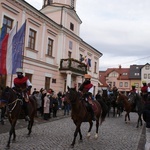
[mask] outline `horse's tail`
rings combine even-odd
[[[34,117],[36,114],[37,107],[36,100],[35,96],[31,95],[30,97],[30,101],[32,106],[32,111]]]
[[[102,109],[101,120],[100,124],[102,124],[103,121],[105,121],[106,116],[108,112],[108,107],[102,100],[98,100],[98,101],[100,104]]]

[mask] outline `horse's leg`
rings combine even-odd
[[[3,107],[1,109],[1,124],[4,125],[4,118],[6,109],[7,108]]]
[[[128,120],[130,123],[130,115],[128,111]]]
[[[91,121],[89,121],[90,126],[88,131],[87,138],[88,138],[92,135],[90,134],[93,124],[92,119]]]
[[[9,138],[7,143],[7,147],[10,147],[10,143],[12,135],[13,133],[13,140],[14,142],[16,137],[15,130],[16,121],[17,120],[13,121],[10,119],[9,119],[11,126],[11,128],[9,132]]]
[[[77,124],[75,122],[76,126],[76,129],[74,133],[74,138],[72,142],[71,146],[73,149],[76,139],[77,135],[79,131],[81,132],[80,128],[81,124],[81,122]]]
[[[97,117],[98,119],[96,121],[96,130],[95,139],[99,138],[98,137],[98,133],[99,125],[99,117]]]
[[[79,142],[82,142],[83,141],[82,138],[81,127],[79,130],[80,139]]]
[[[136,128],[140,127],[139,126],[139,123],[141,123],[141,127],[143,123],[142,122],[141,114],[139,112],[138,114],[138,119]]]
[[[17,120],[18,119],[16,119],[13,124],[13,140],[12,138],[13,142],[15,142],[16,138],[15,128]]]
[[[34,122],[34,116],[31,116],[30,120],[28,124],[28,135],[30,135],[32,131],[32,127]]]
[[[128,113],[126,111],[125,118],[125,123],[127,123],[127,119]]]

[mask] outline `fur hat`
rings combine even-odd
[[[86,79],[91,79],[91,75],[87,74],[85,74],[84,77]]]
[[[16,73],[23,73],[23,69],[21,68],[17,68],[16,71]]]

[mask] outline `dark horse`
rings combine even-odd
[[[16,137],[15,129],[16,123],[18,119],[22,109],[23,101],[20,97],[19,99],[16,93],[12,88],[7,87],[3,89],[1,89],[0,100],[0,108],[6,106],[7,110],[7,113],[9,121],[11,125],[11,127],[9,133],[9,139],[7,145],[7,147],[10,147],[10,143],[12,135],[13,135],[13,141],[15,141]],[[31,96],[30,98],[29,96],[29,101],[27,105],[29,113],[30,120],[28,124],[28,135],[30,135],[32,131],[32,127],[34,122],[34,118],[36,110],[36,102],[33,96]]]
[[[132,92],[131,92],[128,97],[121,93],[120,92],[117,98],[117,102],[122,101],[124,105],[124,108],[126,112],[125,117],[125,121],[127,124],[127,117],[129,122],[130,121],[130,117],[129,113],[131,112],[135,112],[139,115],[138,116],[137,126],[136,126],[138,129],[139,125],[140,122],[142,127],[142,118],[141,118],[144,107],[144,103],[140,95],[136,93]]]
[[[73,148],[76,140],[76,139],[78,132],[80,136],[80,141],[82,141],[82,137],[81,128],[80,129],[82,122],[89,122],[90,126],[88,132],[87,137],[90,137],[90,134],[93,124],[91,113],[87,110],[85,103],[87,103],[83,100],[82,99],[82,94],[79,92],[74,88],[69,88],[68,86],[68,92],[67,90],[66,96],[65,98],[67,102],[71,104],[71,108],[72,112],[71,111],[71,116],[75,125],[76,125],[76,129],[74,133],[74,138],[71,145]],[[96,101],[92,101],[92,105],[94,109],[94,113],[96,118],[96,131],[95,138],[98,138],[98,132],[99,124],[103,124],[102,123],[105,119],[107,112],[107,110],[104,110],[104,109],[100,103],[100,102]]]
[[[108,95],[107,90],[103,89],[102,91],[103,91],[102,95],[102,99],[106,104],[108,108],[108,116],[109,118],[111,107],[113,110],[113,117],[115,117],[117,113],[117,117],[120,116],[123,110],[122,107],[123,107],[121,102],[119,103],[120,102],[117,103],[116,101],[118,93],[118,92],[114,90],[113,93],[113,94]]]

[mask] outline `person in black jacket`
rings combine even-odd
[[[146,123],[146,128],[150,128],[150,102],[146,102],[145,105],[143,112],[143,119]]]

